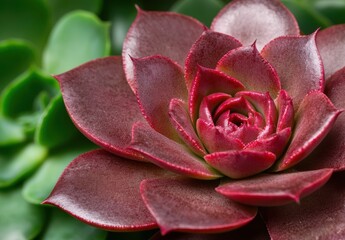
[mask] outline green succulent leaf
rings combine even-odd
[[[47,39],[50,27],[50,18],[48,9],[45,3],[41,0],[1,0],[0,15],[0,24],[1,28],[0,35],[0,40],[15,38],[27,40],[37,47],[35,48],[38,50],[42,49]]]
[[[75,11],[66,15],[58,21],[51,34],[49,40],[47,47],[44,52],[43,63],[44,70],[45,70],[51,74],[58,74],[64,72],[90,60],[101,57],[106,56],[110,53],[109,25],[100,21],[94,14],[84,11]]]
[[[55,22],[65,14],[74,10],[84,10],[89,12],[98,13],[100,10],[102,4],[102,0],[72,0],[74,1],[66,0],[45,0],[45,1],[49,8],[52,16],[53,22]]]
[[[35,238],[39,234],[43,228],[45,220],[45,213],[43,208],[33,205],[29,203],[24,200],[21,193],[20,188],[11,189],[5,190],[0,191],[0,233],[1,239],[12,240],[26,240]]]
[[[35,173],[32,177],[28,179],[24,185],[23,190],[23,195],[26,200],[31,203],[35,204],[39,204],[45,200],[51,192],[59,177],[62,173],[65,167],[75,158],[80,154],[94,148],[95,147],[88,142],[80,141],[77,145],[72,146],[63,150],[59,150],[49,156],[42,165]]]
[[[80,135],[79,131],[76,129],[66,111],[61,94],[58,94],[50,103],[43,113],[37,126],[35,137],[35,141],[41,145],[49,148],[53,148],[67,142],[71,139],[75,137]]]
[[[172,6],[171,11],[173,11],[194,17],[195,18],[204,23],[205,25],[210,26],[212,22],[213,19],[222,8],[225,4],[220,0],[179,0]]]
[[[106,232],[96,228],[92,227],[81,222],[61,211],[56,209],[53,209],[51,217],[48,227],[45,233],[42,238],[42,240],[59,240],[63,239],[74,240],[102,240],[106,239]]]
[[[289,8],[289,10],[293,13],[297,20],[299,24],[301,31],[305,34],[309,34],[313,32],[319,28],[325,28],[331,25],[331,21],[320,13],[315,10],[312,4],[308,4],[308,3],[304,1],[292,0],[281,0],[284,5]]]
[[[58,85],[56,80],[50,76],[44,74],[36,69],[32,69],[20,76],[5,88],[2,95],[2,99],[0,108],[3,115],[12,118],[16,118],[25,115],[37,112],[41,110],[42,99],[47,97],[41,96],[47,94],[50,98],[57,94],[58,90]]]
[[[13,152],[13,148],[9,149],[10,148],[2,148],[0,155],[0,188],[7,187],[16,183],[20,180],[39,167],[44,160],[47,155],[47,149],[41,146],[33,144],[30,144],[20,149],[16,149]]]
[[[25,41],[17,40],[8,40],[0,42],[0,92],[13,80],[19,75],[29,68],[31,64],[35,61],[35,54],[33,48],[31,44]]]
[[[314,8],[323,15],[330,19],[334,24],[338,24],[345,23],[345,0],[312,0]]]
[[[15,122],[0,116],[0,146],[4,146],[11,145],[23,142],[26,138],[25,133],[23,126]]]

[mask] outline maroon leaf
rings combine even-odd
[[[153,56],[140,59],[133,59],[134,71],[134,82],[137,87],[137,94],[139,103],[142,111],[146,119],[155,130],[168,137],[174,140],[179,141],[177,133],[175,129],[171,124],[169,120],[169,106],[171,99],[176,98],[187,100],[187,92],[182,69],[176,64],[169,59],[161,56]]]
[[[295,108],[297,109],[304,96],[312,90],[319,90],[323,91],[324,87],[324,79],[323,68],[321,58],[317,49],[315,41],[315,37],[316,33],[306,36],[284,37],[278,38],[268,43],[262,51],[262,56],[269,61],[276,70],[280,78],[281,87],[287,91],[292,98]]]
[[[218,183],[214,181],[210,182],[187,179],[151,179],[153,180],[143,181],[140,188],[143,199],[151,213],[157,221],[163,235],[174,230],[178,231],[201,232],[222,232],[238,228],[248,223],[253,220],[256,214],[256,208],[254,208],[238,204],[217,193],[214,188]]]
[[[318,91],[315,91],[308,94],[303,100],[296,114],[295,119],[296,124],[290,145],[285,154],[277,163],[275,167],[275,171],[282,171],[295,165],[309,155],[318,145],[332,128],[335,121],[339,114],[341,113],[324,94]]]
[[[131,150],[136,151],[146,157],[147,160],[161,167],[173,172],[195,178],[204,179],[213,179],[221,177],[215,170],[210,168],[204,161],[187,150],[184,145],[182,145],[158,133],[148,126],[142,123],[138,123],[133,126],[133,138],[130,147]]]
[[[79,156],[66,168],[49,197],[43,203],[57,206],[82,221],[100,228],[111,230],[123,231],[152,229],[157,227],[156,222],[147,209],[140,195],[139,185],[142,180],[148,178],[155,178],[169,174],[168,172],[153,165],[148,163],[141,163],[120,158],[103,150],[96,150]]]
[[[67,109],[73,121],[80,131],[91,140],[100,146],[116,154],[126,157],[136,159],[141,159],[141,157],[125,148],[130,144],[132,124],[140,120],[145,121],[141,113],[134,95],[124,77],[121,61],[120,57],[108,57],[89,62],[63,74],[54,76],[59,80],[64,101]]]
[[[261,56],[256,47],[255,43],[250,46],[241,47],[233,50],[228,53],[222,58],[220,60],[217,65],[217,69],[240,81],[246,88],[247,90],[251,90],[264,93],[269,92],[272,98],[276,97],[280,89],[280,84],[278,76],[274,68]]]
[[[334,124],[331,130],[324,139],[310,155],[307,159],[297,166],[301,169],[307,169],[333,168],[336,170],[345,170],[345,128],[345,115],[341,114],[337,119]],[[338,109],[345,109],[345,67],[343,69],[334,74],[331,78],[326,84],[325,94],[326,94]]]
[[[323,187],[318,191],[303,200],[300,205],[292,204],[275,208],[265,208],[260,210],[264,217],[272,240],[276,240],[301,239],[301,236],[306,237],[308,239],[332,239],[336,240],[345,239],[345,229],[344,225],[345,221],[345,184],[344,186],[345,177],[344,173],[338,173]]]
[[[214,93],[204,97],[200,105],[199,112],[199,118],[203,120],[209,124],[213,125],[216,123],[214,123],[212,114],[219,104],[225,101],[231,97],[230,95],[223,93]]]
[[[193,152],[200,156],[203,156],[207,153],[203,146],[193,127],[187,108],[186,103],[179,99],[172,99],[170,103],[169,109],[169,113],[170,119],[172,123],[179,135],[186,145],[190,147]]]
[[[240,82],[235,79],[220,72],[215,70],[202,67],[199,67],[197,74],[194,80],[190,91],[189,102],[189,107],[192,120],[195,122],[196,118],[197,118],[198,114],[199,107],[204,97],[213,93],[217,93],[218,92],[223,93],[227,93],[232,95],[239,91],[244,90],[244,86]]]
[[[205,67],[213,69],[215,68],[218,61],[229,51],[233,49],[241,46],[240,42],[234,38],[228,35],[211,31],[206,31],[201,36],[194,44],[191,49],[186,60],[185,67],[185,76],[187,84],[188,89],[190,89],[192,83],[196,75],[197,75],[198,67],[199,66]]]
[[[227,176],[234,179],[247,177],[261,172],[271,167],[277,157],[273,153],[269,152],[259,152],[252,150],[244,150],[238,151],[234,150],[232,151],[222,152],[218,152],[206,155],[204,158],[209,164],[220,172]]]
[[[209,153],[223,151],[234,150],[238,150],[242,149],[245,145],[238,139],[230,136],[226,133],[222,127],[217,127],[213,125],[208,123],[204,120],[202,119],[198,119],[197,122],[196,126],[197,130],[199,136]]]
[[[245,45],[249,45],[256,41],[259,51],[267,43],[271,40],[277,37],[287,35],[299,35],[299,30],[298,25],[294,17],[280,1],[276,0],[240,0],[230,2],[225,8],[224,7],[214,20],[211,26],[212,30],[230,35],[240,40]]]
[[[340,25],[332,26],[324,30],[322,30],[317,34],[316,41],[324,65],[326,81],[332,75],[339,70],[345,66],[345,61],[341,61],[340,59],[345,59],[345,24]]]
[[[320,170],[290,173],[270,174],[263,174],[247,179],[233,181],[223,184],[216,188],[217,191],[235,201],[245,204],[257,206],[274,206],[283,205],[294,201],[298,203],[301,198],[310,194],[324,185],[332,175],[332,169],[322,169]]]
[[[280,131],[288,127],[293,127],[294,117],[294,110],[292,100],[285,90],[281,90],[279,93],[278,97],[276,100],[277,102],[278,114],[277,131]]]
[[[248,224],[238,229],[222,233],[214,234],[191,233],[171,232],[166,235],[162,236],[159,232],[153,236],[150,240],[265,240],[269,239],[269,235],[263,222],[258,215],[255,219]]]
[[[138,9],[138,14],[134,22],[128,32],[123,45],[123,50],[122,54],[126,76],[129,83],[133,90],[137,88],[133,82],[134,77],[132,60],[129,57],[140,58],[155,55],[162,55],[168,57],[177,62],[180,66],[184,66],[185,60],[190,49],[193,44],[200,36],[206,27],[196,20],[192,18],[175,13],[155,12],[148,12]]]

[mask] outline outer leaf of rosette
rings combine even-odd
[[[50,20],[49,11],[46,5],[43,0],[35,0],[31,1],[23,0],[2,0],[0,10],[0,24],[1,28],[0,35],[0,40],[11,38],[24,39],[29,41],[35,45],[36,49],[40,52],[45,44],[47,39],[50,28]]]
[[[123,42],[130,27],[136,16],[137,12],[135,8],[135,2],[137,1],[131,0],[125,1],[104,1],[104,13],[107,19],[111,20],[111,28],[110,33],[111,35],[112,53],[116,55],[121,55]]]
[[[0,74],[1,78],[0,83],[0,92],[14,79],[28,68],[33,63],[35,59],[35,55],[33,47],[29,42],[20,40],[16,40],[11,40],[0,41]]]
[[[37,125],[35,136],[35,142],[41,145],[49,148],[53,148],[61,145],[78,136],[81,136],[80,132],[76,129],[69,116],[64,105],[61,94],[59,94],[52,100],[42,114]]]
[[[58,74],[64,72],[73,68],[92,59],[107,56],[110,52],[110,43],[108,30],[109,28],[109,24],[101,22],[97,16],[89,12],[78,10],[80,11],[74,11],[66,15],[58,21],[51,33],[43,58],[43,66],[44,70],[52,74]]]
[[[4,90],[1,97],[0,108],[0,113],[7,117],[12,118],[17,118],[23,115],[26,115],[42,111],[45,107],[50,98],[57,94],[58,90],[58,84],[55,79],[34,68],[28,69],[28,71],[21,75],[9,84]]]
[[[6,146],[23,142],[26,138],[24,129],[22,125],[18,124],[18,123],[8,119],[1,116],[0,117],[0,146]]]
[[[71,146],[66,145],[66,146],[53,150],[41,166],[24,184],[22,191],[23,196],[25,200],[33,204],[40,204],[48,197],[55,185],[58,179],[67,165],[80,154],[95,148],[95,145],[94,145],[86,139],[79,141]],[[59,239],[65,239],[64,237]]]
[[[43,208],[38,206],[33,205],[29,203],[24,200],[21,194],[20,188],[15,188],[13,189],[8,189],[0,192],[0,233],[1,239],[14,240],[34,239],[43,229],[45,221],[45,212]]]
[[[332,25],[332,23],[329,19],[313,8],[313,4],[307,3],[309,1],[289,0],[281,0],[284,5],[291,11],[296,18],[299,24],[301,31],[305,34],[309,34],[313,32],[320,27],[325,28],[331,25]]]
[[[33,144],[29,144],[29,145],[22,147],[13,146],[0,149],[0,188],[11,186],[28,175],[30,173],[40,166],[47,154],[47,149],[41,146]]]
[[[197,19],[209,27],[213,19],[225,4],[222,1],[218,0],[179,0],[174,4],[170,10],[176,12],[190,16],[191,16]]]
[[[42,240],[51,240],[72,239],[95,240],[105,240],[107,234],[106,232],[91,226],[85,224],[81,222],[67,214],[55,208],[52,212],[51,218],[48,225],[47,229],[42,238]]]
[[[46,3],[49,9],[52,16],[52,19],[54,23],[58,21],[63,15],[74,10],[83,10],[97,14],[100,10],[101,9],[102,1],[100,0],[72,0],[74,1],[66,0],[44,0]]]

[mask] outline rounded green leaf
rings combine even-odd
[[[98,13],[100,9],[102,4],[102,0],[72,0],[74,1],[68,0],[45,0],[50,10],[52,16],[53,22],[55,22],[61,17],[65,14],[74,10],[84,10],[95,13]]]
[[[65,167],[75,158],[80,154],[94,148],[89,142],[85,143],[80,141],[79,146],[75,146],[65,149],[60,150],[53,153],[47,158],[39,169],[32,177],[27,180],[23,188],[23,195],[26,200],[31,203],[35,204],[39,204],[45,200],[49,195],[56,183],[59,177],[62,173]]]
[[[211,24],[213,19],[222,8],[224,5],[222,1],[220,0],[179,0],[172,6],[171,11],[173,11],[194,17],[208,26]]]
[[[26,139],[25,134],[23,127],[19,124],[15,123],[15,122],[0,116],[0,146],[3,146],[10,145],[22,142]]]
[[[7,85],[19,75],[29,68],[29,66],[33,63],[35,59],[35,55],[34,51],[32,47],[28,42],[19,40],[8,40],[0,42],[0,77],[1,75],[0,82],[0,94],[6,85]]]
[[[63,239],[74,240],[102,240],[106,239],[107,232],[101,230],[90,226],[83,223],[61,211],[55,208],[52,212],[51,219],[49,223],[46,231],[41,240],[59,240]]]
[[[43,66],[46,71],[52,74],[58,74],[64,72],[90,60],[108,55],[110,51],[110,43],[108,29],[108,24],[102,23],[94,14],[83,11],[75,11],[66,15],[62,18],[60,20],[54,28],[51,35],[46,49],[45,50],[43,60]]]
[[[8,240],[26,240],[35,238],[41,231],[44,225],[45,219],[44,209],[41,207],[33,205],[25,201],[22,196],[20,189],[9,189],[0,191],[0,233],[1,239]]]
[[[7,152],[8,149],[1,149],[0,158],[0,187],[6,187],[12,185],[16,183],[28,174],[37,168],[42,163],[45,158],[47,154],[47,150],[43,147],[38,145],[33,144],[29,144],[21,149],[17,149],[13,154],[13,149],[9,150],[10,153]]]
[[[47,7],[43,0],[1,0],[0,15],[0,24],[1,28],[0,35],[0,40],[11,38],[15,38],[24,39],[29,41],[36,46],[38,50],[42,48],[46,42],[47,38],[49,32],[50,24],[49,12]]]
[[[46,75],[36,69],[32,69],[20,76],[6,87],[3,92],[1,101],[0,106],[1,113],[5,116],[12,118],[15,118],[24,115],[30,114],[41,110],[40,104],[42,97],[42,92],[46,92],[50,97],[50,98],[56,94],[58,90],[58,85],[56,80],[50,76]]]
[[[75,127],[69,117],[65,108],[62,97],[59,93],[50,103],[43,113],[37,126],[35,137],[35,141],[41,145],[50,148],[56,147],[64,143],[77,136],[81,135]]]

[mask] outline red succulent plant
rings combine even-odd
[[[67,167],[45,203],[57,206],[86,223],[108,230],[125,231],[159,228],[161,233],[156,239],[228,239],[241,235],[241,230],[215,235],[202,235],[208,233],[226,232],[243,226],[254,229],[242,232],[246,239],[265,237],[265,228],[258,222],[263,218],[272,239],[297,239],[302,236],[318,239],[345,239],[345,184],[345,176],[341,171],[345,169],[345,117],[340,114],[345,104],[345,25],[339,25],[307,35],[301,35],[295,17],[277,0],[236,0],[227,5],[217,16],[209,29],[194,19],[174,13],[148,12],[138,9],[138,14],[126,37],[122,57],[109,57],[95,60],[57,76],[67,110],[75,124],[86,136],[102,148],[79,156]],[[194,233],[168,233],[177,231]],[[259,210],[261,215],[254,220]]]

